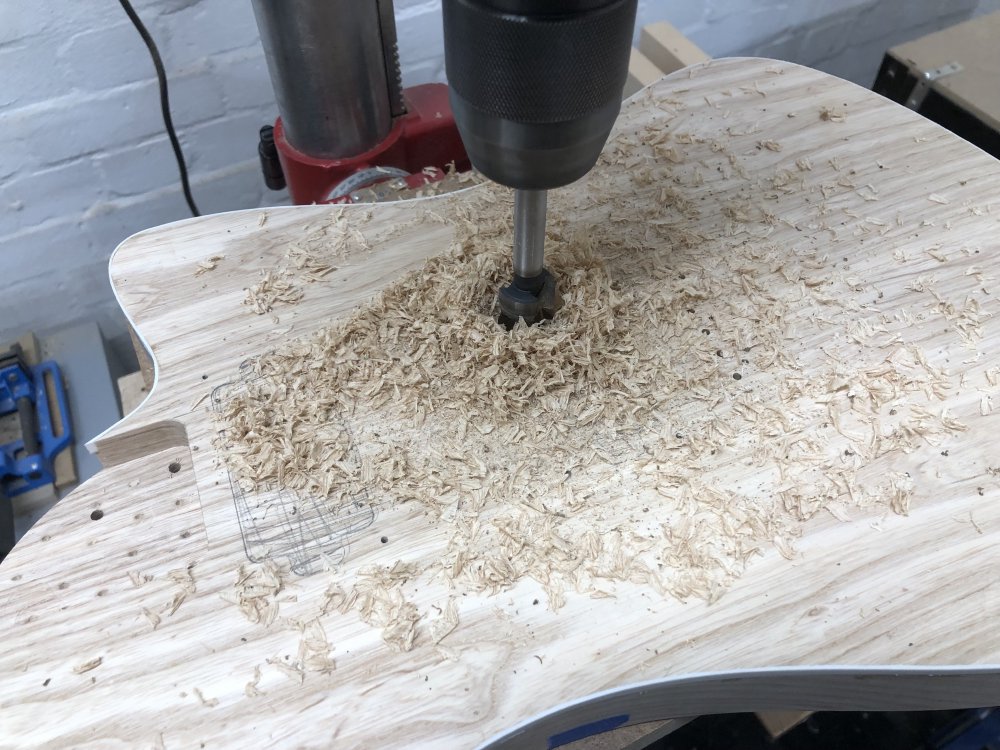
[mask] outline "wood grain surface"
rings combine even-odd
[[[609,194],[625,206],[659,199],[627,160],[637,141],[670,132],[673,203],[698,206],[677,230],[705,236],[719,273],[727,273],[726,254],[766,245],[756,262],[775,278],[773,288],[745,293],[805,298],[831,278],[830,300],[786,322],[803,378],[857,352],[921,351],[911,375],[926,386],[924,433],[873,461],[870,472],[910,480],[891,513],[887,502],[814,515],[802,524],[793,551],[767,544],[713,599],[664,597],[638,582],[620,581],[607,598],[569,592],[557,612],[536,604],[543,587],[527,579],[500,593],[459,596],[459,626],[435,643],[433,607],[450,596],[444,583],[432,581],[410,594],[421,612],[429,612],[410,651],[394,651],[354,613],[327,609],[324,593],[363,567],[439,556],[435,527],[413,508],[384,508],[353,536],[341,562],[309,575],[286,574],[277,584],[253,564],[212,415],[221,389],[240,381],[242,363],[323,328],[449,245],[457,229],[448,220],[491,186],[394,205],[276,208],[203,217],[143,232],[122,243],[111,261],[111,277],[122,307],[155,357],[156,383],[143,405],[92,442],[107,468],[62,501],[33,528],[0,567],[0,747],[552,747],[616,726],[722,711],[963,707],[1000,704],[1000,460],[993,445],[1000,372],[994,279],[1000,258],[1000,164],[919,116],[852,85],[784,62],[738,59],[714,61],[670,76],[628,100],[604,162],[565,195],[569,221],[583,229],[607,218],[599,204]],[[301,299],[258,316],[246,303],[247,291],[281,263],[289,246],[331,226],[363,233],[364,241],[337,256],[333,272],[300,287]],[[262,623],[233,603],[240,581],[252,576],[267,607]],[[830,398],[850,415],[857,383],[830,382]],[[761,477],[736,453],[723,471],[728,482]],[[748,358],[744,387],[763,387],[767,368]],[[791,274],[805,251],[816,264],[807,276]],[[733,208],[737,196],[756,207],[751,217]],[[648,503],[621,487],[621,503]],[[806,473],[771,494],[812,481]],[[880,314],[887,330],[869,330]]]

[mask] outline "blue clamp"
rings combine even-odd
[[[21,438],[0,445],[0,493],[12,497],[55,481],[53,461],[56,454],[68,446],[72,440],[72,430],[63,381],[58,365],[53,361],[46,361],[34,366],[25,365],[18,346],[0,358],[0,416],[18,413],[21,429]],[[53,398],[60,418],[58,423],[54,421],[50,405],[50,394]],[[60,433],[56,433],[56,424],[61,424]]]

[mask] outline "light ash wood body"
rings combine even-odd
[[[997,465],[997,415],[980,415],[978,391],[985,370],[1000,363],[1000,321],[986,319],[975,364],[953,330],[933,322],[910,331],[936,365],[977,378],[947,405],[969,428],[949,441],[949,458],[923,460],[909,517],[856,514],[850,523],[819,515],[806,525],[794,561],[768,550],[717,603],[662,601],[645,588],[623,583],[609,600],[572,596],[560,612],[516,605],[531,588],[462,603],[460,627],[448,638],[451,659],[429,644],[395,654],[357,617],[334,614],[322,621],[338,668],[294,682],[266,663],[296,650],[300,635],[291,629],[253,625],[219,596],[231,589],[238,566],[246,560],[225,472],[213,447],[215,429],[206,401],[214,387],[232,379],[243,361],[328,324],[449,243],[447,224],[405,226],[406,220],[428,209],[445,216],[467,193],[393,205],[265,209],[210,216],[153,229],[126,240],[112,258],[111,276],[122,306],[156,358],[156,385],[141,407],[91,443],[108,467],[45,515],[0,567],[0,747],[471,747],[494,740],[512,747],[543,747],[552,735],[607,716],[628,715],[627,723],[721,711],[775,709],[929,708],[1000,704],[1000,480],[988,470]],[[1000,163],[923,119],[858,87],[796,66],[756,60],[720,60],[668,77],[626,103],[619,128],[637,130],[654,123],[710,138],[757,124],[758,134],[732,138],[735,152],[766,139],[781,143],[781,152],[760,151],[753,167],[773,170],[807,156],[818,171],[832,157],[878,188],[880,200],[846,206],[862,215],[906,216],[907,227],[860,241],[849,231],[830,241],[830,257],[842,258],[902,306],[926,302],[906,288],[920,275],[934,273],[941,288],[967,283],[973,264],[989,274],[1000,266]],[[341,209],[348,221],[375,211],[365,230],[376,249],[306,288],[300,304],[257,317],[243,303],[245,293],[290,241]],[[386,513],[350,553],[357,561],[386,562],[377,537],[388,533],[413,555],[433,553],[404,513]],[[168,572],[191,569],[196,589],[154,629],[142,609],[161,609],[180,589]],[[326,575],[292,581],[281,614],[288,617],[327,586]],[[918,251],[935,244],[978,247],[976,256],[951,253],[944,263]],[[801,195],[791,194],[778,207],[786,219],[808,216]],[[670,97],[688,105],[669,123],[657,103]],[[778,223],[768,242],[796,241],[802,232]],[[629,172],[602,167],[624,196],[629,190]],[[845,122],[819,122],[822,105],[846,110]],[[195,276],[200,261],[223,255],[213,271]],[[915,258],[902,266],[892,256],[903,245]],[[260,666],[259,697],[244,693]],[[991,296],[982,300],[987,313],[1000,310]]]

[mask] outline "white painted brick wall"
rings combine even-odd
[[[0,5],[0,255],[0,341],[27,328],[41,329],[82,317],[97,317],[112,334],[123,329],[104,270],[110,253],[123,238],[144,228],[186,217],[172,154],[162,131],[153,69],[143,45],[116,2],[39,2],[35,0],[1,0]],[[196,199],[204,212],[238,209],[282,200],[262,186],[256,162],[256,130],[277,114],[249,0],[133,0],[159,46],[169,74],[174,115],[189,160]],[[754,54],[798,61],[869,85],[886,48],[980,12],[1000,9],[1000,0],[783,0],[640,0],[638,25],[661,19],[669,20],[713,55]],[[396,0],[396,12],[405,85],[444,80],[440,0]]]

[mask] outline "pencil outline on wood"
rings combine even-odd
[[[304,495],[282,488],[250,493],[244,491],[229,470],[225,469],[233,499],[245,553],[250,562],[261,563],[268,559],[287,558],[294,573],[305,577],[322,571],[324,565],[339,565],[345,561],[349,552],[351,538],[373,525],[377,515],[377,509],[367,489],[334,513],[321,498],[313,495]],[[240,364],[238,378],[215,387],[211,393],[212,410],[218,414],[227,401],[254,381],[252,359]],[[343,423],[344,429],[351,438],[349,450],[353,460],[360,461],[349,428]],[[273,525],[263,523],[272,510],[279,515]]]

